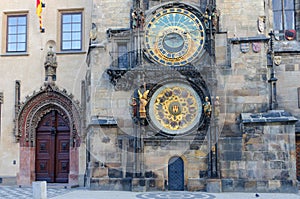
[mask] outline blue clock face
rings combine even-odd
[[[158,63],[167,66],[181,66],[186,65],[191,62],[198,58],[202,51],[205,41],[205,31],[204,27],[202,23],[198,17],[192,13],[186,10],[179,8],[170,8],[161,11],[155,14],[151,20],[146,24],[145,35],[145,44],[146,50],[149,56]]]

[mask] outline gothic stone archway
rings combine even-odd
[[[43,117],[52,111],[59,113],[63,117],[65,117],[65,121],[69,122],[68,126],[70,138],[69,139],[69,159],[70,163],[69,167],[68,182],[71,185],[78,185],[79,163],[79,152],[78,148],[81,142],[81,138],[80,134],[81,130],[81,111],[79,106],[79,102],[75,102],[72,98],[72,95],[68,95],[65,90],[61,91],[55,86],[48,85],[39,91],[39,92],[28,98],[24,104],[20,107],[16,123],[17,124],[16,135],[17,140],[20,142],[20,169],[18,175],[18,185],[30,185],[32,181],[36,181],[35,161],[36,163],[36,131],[39,123]]]

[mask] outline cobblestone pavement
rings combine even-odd
[[[0,199],[32,199],[33,197],[32,187],[24,187],[20,188],[18,187],[4,186],[0,186]],[[51,198],[68,193],[75,190],[76,189],[72,189],[54,188],[48,188],[47,191],[47,197],[50,198]]]
[[[47,188],[47,194],[48,198],[57,199],[251,199],[255,198],[260,199],[300,199],[300,191],[298,194],[280,193],[260,193],[258,198],[255,195],[255,193],[217,193],[195,192],[176,192],[172,191],[168,192],[139,192],[113,191],[95,191],[89,190],[85,188]],[[24,187],[20,188],[15,186],[0,186],[0,199],[33,199],[32,188],[30,187]]]
[[[213,199],[216,197],[210,194],[197,192],[165,192],[155,193],[151,192],[153,193],[144,193],[136,195],[136,198],[139,199]]]

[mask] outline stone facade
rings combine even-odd
[[[69,100],[76,104],[81,102],[81,80],[85,78],[86,64],[86,54],[89,44],[89,31],[91,24],[91,1],[48,1],[43,9],[42,15],[42,21],[45,32],[41,33],[39,27],[39,19],[36,13],[36,1],[26,0],[21,2],[17,1],[5,1],[0,2],[1,14],[0,16],[1,26],[0,36],[1,40],[0,46],[1,50],[0,58],[1,66],[1,72],[0,89],[4,99],[1,105],[1,114],[0,155],[1,159],[0,164],[0,174],[1,184],[9,184],[30,185],[35,179],[35,146],[25,147],[17,141],[25,137],[18,137],[18,130],[25,126],[17,124],[19,111],[21,107],[32,113],[32,120],[39,120],[41,116],[37,116],[34,112],[44,111],[42,107],[51,109],[60,106],[63,111],[67,106],[72,113],[71,103],[63,104],[65,105],[53,101],[49,102],[44,98],[42,102],[37,100],[42,92],[46,90],[45,81],[45,70],[44,65],[50,45],[56,54],[57,62],[55,86],[52,86],[62,98]],[[78,52],[62,52],[60,48],[61,16],[61,12],[74,11],[83,11],[83,20],[82,51]],[[7,53],[7,16],[27,15],[27,45],[26,52],[14,53]],[[70,182],[83,185],[85,169],[85,155],[84,132],[80,129],[78,129],[83,142],[78,148],[70,149],[75,164],[71,166],[73,171],[69,175]],[[33,109],[27,110],[30,99],[46,106],[36,106],[31,104]],[[35,138],[35,131],[29,131]],[[80,107],[77,111],[81,112]]]
[[[300,128],[296,118],[300,118],[299,64],[299,24],[300,0],[295,0],[295,22],[296,38],[291,41],[285,39],[283,35],[272,35],[273,23],[272,0],[254,0],[250,1],[236,0],[189,0],[185,1],[127,0],[52,1],[47,2],[42,14],[45,33],[40,33],[34,3],[27,0],[21,5],[9,0],[2,5],[1,26],[1,73],[3,77],[0,81],[0,91],[3,95],[1,102],[1,142],[0,183],[26,185],[36,180],[38,146],[36,146],[38,125],[49,112],[54,111],[64,116],[70,129],[69,170],[68,184],[77,184],[98,190],[128,190],[135,191],[180,190],[220,192],[225,191],[295,192],[297,188],[297,152]],[[196,22],[203,25],[203,30],[198,26],[199,30],[203,31],[203,47],[197,57],[179,67],[174,65],[166,65],[150,53],[164,52],[159,49],[152,51],[146,44],[150,38],[158,36],[149,34],[149,25],[165,11],[173,12],[174,7],[178,13],[185,9],[185,15],[200,18]],[[162,89],[164,84],[188,91],[197,96],[199,117],[192,128],[185,132],[162,129],[154,118],[150,110],[158,91],[169,93]],[[61,16],[64,12],[68,13],[77,12],[83,13],[82,22],[82,50],[73,52],[61,51]],[[28,47],[25,53],[6,53],[7,35],[7,16],[21,14],[28,15]],[[45,81],[45,61],[50,45],[57,58],[55,63],[56,77],[52,82]],[[163,31],[166,40],[180,35],[188,43],[194,33],[181,30],[188,27],[184,25],[180,30],[173,28]],[[174,117],[186,107],[174,100],[165,112],[171,112]],[[160,40],[172,51],[193,44],[177,43],[173,44]],[[141,114],[142,98],[138,95],[146,93],[144,110]],[[206,96],[212,106],[208,113],[205,104]]]

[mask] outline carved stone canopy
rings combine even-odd
[[[26,147],[31,147],[35,146],[36,129],[40,120],[48,113],[53,110],[55,110],[66,118],[66,121],[69,121],[69,127],[71,131],[71,143],[74,146],[78,146],[82,137],[81,132],[82,124],[81,113],[81,109],[78,101],[75,101],[72,94],[68,94],[65,90],[61,90],[56,86],[49,84],[44,87],[41,87],[39,91],[34,93],[31,97],[26,97],[26,102],[22,103],[18,112],[16,120],[16,128],[15,135],[17,141],[20,141],[21,146]]]

